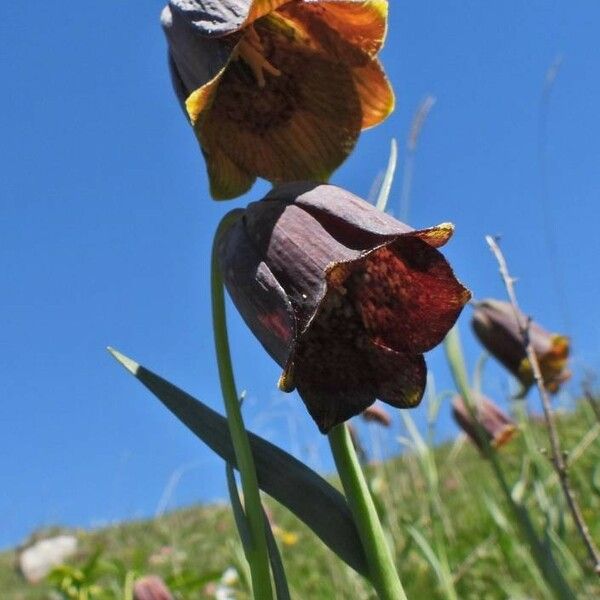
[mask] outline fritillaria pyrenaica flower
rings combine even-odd
[[[171,0],[160,17],[169,45],[169,63],[176,93],[193,127],[205,157],[212,196],[218,199],[236,197],[249,189],[257,177],[277,182],[307,179],[325,181],[351,152],[361,130],[379,124],[394,108],[394,95],[377,57],[385,37],[387,21],[387,0]]]
[[[492,447],[499,448],[509,442],[518,431],[515,422],[507,415],[490,399],[477,393],[474,397],[476,401],[475,410],[479,427],[465,403],[463,398],[458,395],[453,398],[452,405],[452,414],[456,422],[467,436],[480,450],[483,446],[482,434],[486,438]]]
[[[493,299],[485,299],[474,304],[472,327],[481,344],[518,380],[522,388],[520,395],[524,395],[534,383],[534,377],[530,362],[527,357],[523,339],[513,307],[510,303]],[[568,338],[563,335],[548,332],[535,322],[529,322],[528,328],[530,341],[539,363],[545,387],[550,393],[556,393],[562,383],[571,377],[567,367],[570,346]],[[527,323],[527,317],[521,313],[520,317],[521,323]]]
[[[336,186],[311,183],[288,183],[277,187],[261,201],[251,203],[217,242],[220,267],[230,296],[253,333],[283,369],[279,387],[288,392],[296,388],[322,433],[368,408],[377,398],[395,407],[414,407],[421,401],[426,381],[426,367],[423,354],[442,341],[471,295],[456,279],[451,268],[437,248],[447,242],[454,230],[449,223],[418,231],[377,210],[374,206]]]

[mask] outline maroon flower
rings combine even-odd
[[[472,327],[480,342],[521,384],[523,396],[534,383],[533,372],[527,356],[519,325],[515,316],[513,307],[510,303],[491,299],[486,299],[475,304],[472,320]],[[529,325],[529,337],[535,354],[539,362],[545,386],[549,392],[556,393],[562,383],[570,377],[567,365],[569,350],[569,339],[565,336],[548,332],[536,323],[532,321]],[[524,325],[527,321],[527,317],[521,314],[520,319]]]
[[[145,576],[136,581],[133,592],[133,596],[134,600],[173,600],[173,597],[165,584],[161,578],[157,576]]]
[[[456,279],[448,263],[436,248],[447,242],[454,228],[449,224],[417,231],[385,214],[345,190],[329,185],[302,183],[281,185],[260,202],[252,202],[220,240],[219,259],[227,289],[245,321],[272,357],[284,368],[279,387],[287,392],[297,388],[310,413],[323,433],[364,410],[378,398],[396,407],[414,407],[421,401],[425,385],[426,371],[423,353],[441,342],[471,295]]]
[[[362,417],[365,421],[370,422],[376,423],[384,427],[391,427],[392,420],[388,412],[382,407],[375,404],[366,408],[362,413]]]
[[[480,450],[483,445],[480,435],[483,434],[488,440],[492,446],[498,448],[509,442],[517,432],[517,428],[513,420],[502,411],[493,401],[482,395],[476,395],[476,413],[481,433],[478,433],[477,425],[466,405],[462,397],[457,395],[452,401],[452,414],[455,420],[464,432]]]

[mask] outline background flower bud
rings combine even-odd
[[[133,600],[173,600],[173,597],[165,584],[161,578],[157,576],[152,575],[143,577],[135,582],[133,594]]]
[[[523,388],[523,394],[527,392],[534,382],[533,372],[525,351],[524,343],[513,308],[510,303],[492,299],[475,302],[472,320],[472,327],[481,344],[520,382]],[[557,392],[561,384],[570,377],[570,372],[566,369],[569,352],[569,339],[562,335],[550,333],[534,322],[529,322],[529,336],[534,351],[539,362],[545,386],[550,393]],[[527,317],[521,313],[522,324],[527,322]]]
[[[375,404],[370,406],[362,412],[362,417],[365,421],[369,422],[373,422],[378,424],[384,427],[388,427],[391,425],[392,421],[391,417],[387,411],[382,407]]]
[[[280,385],[286,392],[296,388],[322,433],[366,409],[378,398],[396,407],[413,407],[421,401],[425,385],[426,369],[422,354],[442,341],[471,295],[457,280],[438,248],[451,237],[453,226],[446,224],[426,230],[414,230],[339,187],[298,182],[278,187],[262,201],[251,203],[219,241],[219,258],[225,284],[241,315],[268,352],[284,369]]]
[[[483,395],[478,394],[474,396],[476,403],[476,412],[480,427],[480,431],[485,435],[492,446],[498,448],[509,442],[517,432],[517,427],[513,420],[508,416],[491,400]],[[483,445],[476,423],[461,396],[456,395],[452,403],[452,414],[455,420],[462,430],[478,448],[482,449]]]

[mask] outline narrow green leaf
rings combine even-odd
[[[226,476],[229,495],[235,522],[242,544],[247,559],[248,557],[248,552],[251,542],[251,537],[246,517],[240,500],[234,473],[233,468],[228,461],[226,464]]]
[[[432,547],[421,532],[414,526],[408,526],[407,530],[409,534],[415,542],[425,557],[436,574],[439,582],[443,582],[444,578],[444,571],[441,563]]]
[[[290,600],[290,595],[284,568],[280,553],[266,514],[263,508],[263,513],[266,530],[266,540],[275,588],[276,596],[277,600]],[[229,494],[235,521],[241,539],[244,552],[247,558],[248,547],[251,542],[247,520],[239,495],[234,473],[233,468],[230,463],[226,463],[226,475]]]
[[[277,600],[291,600],[288,584],[282,559],[274,536],[265,513],[266,533],[266,539],[275,587],[276,596]]]
[[[350,566],[363,576],[368,577],[367,561],[351,513],[343,495],[316,473],[289,454],[255,434],[249,433],[250,442],[255,462],[259,486],[265,492],[285,506],[315,532],[328,547]],[[197,436],[217,454],[236,467],[235,456],[226,420],[219,414],[188,394],[114,349],[109,348],[110,353]]]
[[[384,213],[387,206],[392,185],[397,164],[397,145],[396,140],[392,137],[388,162],[388,163],[376,202],[376,208]]]

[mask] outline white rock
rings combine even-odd
[[[66,535],[61,535],[54,537],[38,541],[21,552],[19,556],[19,567],[24,577],[31,583],[36,583],[43,579],[54,567],[64,563],[66,559],[74,555],[77,549],[77,540],[74,536]]]

